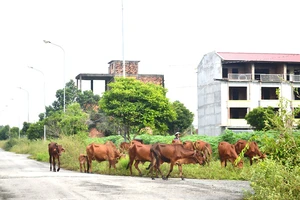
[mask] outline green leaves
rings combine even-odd
[[[136,125],[140,129],[147,127],[155,128],[163,131],[167,130],[166,124],[175,119],[176,114],[169,101],[166,97],[166,89],[160,86],[154,84],[141,82],[132,78],[117,78],[116,81],[109,84],[110,90],[106,91],[103,95],[99,103],[100,108],[109,116],[112,116],[120,120],[123,124],[123,126],[136,127]]]

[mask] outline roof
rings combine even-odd
[[[294,54],[274,53],[251,53],[231,52],[216,52],[221,58],[224,61],[259,61],[278,62],[299,62],[300,64],[300,54]]]
[[[115,76],[111,74],[102,74],[86,73],[81,73],[79,74],[75,77],[78,81],[78,79],[83,80],[108,80],[108,81],[112,79]]]

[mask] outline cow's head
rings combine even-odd
[[[57,145],[56,143],[56,150],[59,156],[60,156],[62,152],[65,152],[65,149],[61,146],[63,145]]]
[[[204,165],[206,160],[206,158],[205,154],[202,153],[204,152],[199,151],[195,151],[194,155],[196,159],[200,165]]]
[[[239,156],[234,162],[234,166],[235,166],[239,168],[243,168],[243,161]]]

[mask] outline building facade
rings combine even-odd
[[[251,131],[252,129],[245,119],[245,115],[250,111],[258,107],[270,107],[278,108],[279,102],[276,91],[280,89],[280,95],[290,101],[290,109],[300,106],[300,54],[255,53],[212,52],[203,56],[202,60],[198,66],[197,84],[198,106],[198,134],[213,136],[220,135],[226,128],[235,131]]]

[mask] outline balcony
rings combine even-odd
[[[262,82],[280,82],[284,81],[284,75],[282,74],[255,74],[255,80],[258,80]],[[251,73],[229,73],[228,76],[228,80],[233,81],[252,81],[252,77]],[[300,75],[290,75],[292,81],[296,82],[300,82]]]

